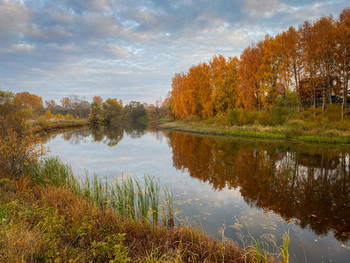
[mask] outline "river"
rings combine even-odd
[[[253,239],[263,240],[268,244],[271,252],[280,253],[279,247],[282,243],[282,236],[288,232],[291,240],[289,248],[291,262],[350,262],[350,147],[320,146],[258,140],[251,140],[228,137],[205,136],[166,131],[141,125],[127,126],[94,129],[86,128],[53,132],[45,136],[45,144],[50,150],[51,155],[59,156],[63,162],[70,164],[77,175],[83,177],[97,175],[102,178],[134,176],[141,177],[147,174],[158,177],[162,188],[172,189],[176,206],[180,207],[179,219],[195,226],[201,226],[208,234],[220,239],[232,239],[240,246],[249,245]]]

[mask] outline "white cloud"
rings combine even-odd
[[[77,46],[73,44],[66,44],[60,45],[55,43],[51,43],[47,45],[47,46],[56,50],[62,51],[65,52],[74,52],[78,50]]]
[[[15,44],[17,45],[13,45],[12,50],[13,52],[22,53],[31,53],[33,52],[35,48],[34,45],[26,44]]]
[[[278,0],[245,0],[244,2],[243,11],[248,15],[251,17],[260,17],[267,18],[271,17],[281,10],[285,9],[287,5],[284,3],[282,3]]]
[[[131,56],[131,54],[127,49],[123,48],[116,44],[108,44],[106,48],[106,52],[107,51],[119,57],[121,57],[126,58]]]
[[[23,5],[21,1],[13,0],[15,1],[5,0],[0,0],[0,36],[3,36],[9,33],[16,32],[22,32],[27,31],[28,27],[30,27],[32,17],[32,13],[30,9]]]

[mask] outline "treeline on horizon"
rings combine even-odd
[[[293,109],[297,112],[310,106],[322,109],[317,112],[321,115],[331,103],[340,106],[331,108],[340,110],[343,119],[348,110],[349,92],[348,88],[350,73],[350,6],[342,11],[336,20],[331,16],[324,16],[314,22],[306,21],[297,28],[291,27],[288,30],[274,36],[267,35],[264,40],[251,44],[243,50],[239,58],[235,57],[226,58],[221,55],[215,55],[208,63],[204,62],[191,67],[187,72],[176,73],[172,80],[172,88],[170,97],[172,112],[177,119],[196,117],[204,118],[227,114],[231,111],[239,111],[243,113],[256,112],[256,114],[263,112],[272,112],[274,108],[282,106]]]
[[[41,96],[27,92],[21,92],[14,94],[10,92],[1,91],[7,96],[11,97],[14,102],[20,107],[27,110],[27,115],[33,116],[31,118],[58,119],[71,119],[76,118],[89,119],[91,124],[114,124],[122,120],[145,121],[148,119],[154,120],[171,115],[170,110],[169,99],[162,100],[161,98],[157,99],[155,104],[149,104],[136,101],[132,101],[125,105],[121,99],[109,98],[104,101],[101,96],[93,96],[91,103],[84,98],[77,95],[72,95],[67,97],[63,97],[58,105],[54,100],[46,100],[44,103]]]

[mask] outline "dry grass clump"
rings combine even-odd
[[[242,254],[242,250],[237,247],[234,243],[228,241],[224,243],[210,237],[203,232],[190,227],[184,226],[169,228],[157,226],[141,225],[134,221],[126,221],[121,226],[121,232],[125,233],[125,244],[130,248],[130,255],[136,262],[225,262],[244,262]]]

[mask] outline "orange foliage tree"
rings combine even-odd
[[[184,118],[192,116],[205,117],[225,113],[234,108],[242,108],[246,111],[269,110],[276,106],[277,97],[285,98],[286,90],[297,91],[299,98],[305,105],[322,106],[323,112],[328,104],[338,103],[342,101],[343,109],[343,117],[348,107],[349,94],[350,66],[350,8],[345,8],[337,19],[323,16],[315,22],[305,21],[297,30],[293,27],[273,37],[268,36],[262,41],[250,45],[244,49],[239,58],[226,58],[221,55],[214,56],[208,64],[204,63],[191,67],[187,73],[176,73],[173,78],[171,96],[173,114],[177,118]]]
[[[42,97],[38,96],[39,95],[32,94],[28,92],[22,92],[16,94],[16,98],[19,98],[25,107],[31,108],[34,112],[38,114],[42,113],[43,109],[44,109],[43,105],[43,101]]]
[[[236,106],[248,110],[256,110],[261,109],[260,87],[260,83],[258,73],[260,66],[262,58],[262,50],[263,44],[260,42],[256,44],[252,44],[243,51],[240,57],[239,68],[238,72],[239,80],[239,84],[236,89],[237,95],[237,99]]]

